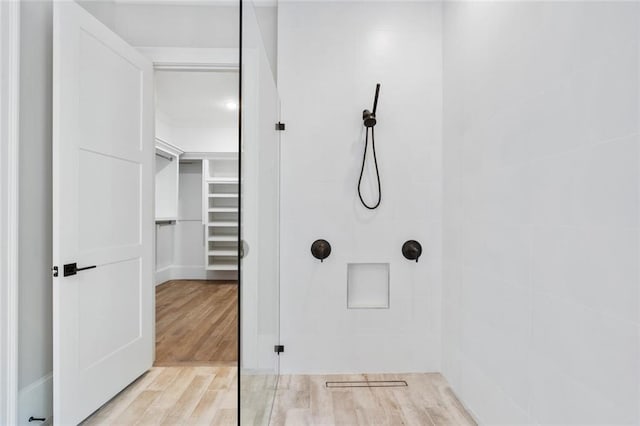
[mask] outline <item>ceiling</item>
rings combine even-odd
[[[158,71],[155,74],[156,98],[156,108],[160,119],[164,121],[169,125],[175,127],[213,128],[226,128],[237,127],[238,119],[238,110],[228,108],[229,102],[238,103],[238,73],[226,71],[222,72]]]

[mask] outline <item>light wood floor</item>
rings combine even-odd
[[[428,374],[403,374],[397,375],[385,374],[347,375],[281,376],[278,388],[271,422],[271,426],[336,425],[363,426],[374,425],[459,426],[476,425],[453,393],[442,375],[435,373]],[[346,380],[405,380],[409,387],[365,388],[329,388],[325,386],[326,381],[344,381]]]
[[[306,425],[325,426],[413,425],[418,426],[475,426],[476,424],[462,406],[440,373],[417,374],[281,376],[272,413],[271,426],[302,426]],[[235,425],[237,421],[237,367],[200,367],[155,367],[119,394],[82,424],[87,426],[102,425]],[[268,416],[269,389],[260,389],[262,381],[257,375],[242,386],[250,388],[243,397],[243,420],[255,420],[267,418],[261,414],[254,416],[256,410]],[[346,380],[406,380],[408,387],[366,388],[326,388],[325,381],[341,381]],[[261,392],[268,396],[255,407],[249,407],[251,396],[255,397]]]
[[[156,366],[215,365],[237,365],[237,351],[238,315],[237,311],[238,289],[236,282],[174,280],[166,282],[156,288]]]
[[[235,426],[237,422],[237,367],[221,367],[199,366],[197,367],[155,367],[129,386],[81,424],[88,425],[206,425]]]

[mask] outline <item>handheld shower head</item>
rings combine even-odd
[[[376,88],[373,107],[373,112],[366,109],[363,112],[363,120],[365,127],[370,128],[376,125],[377,122],[376,115],[377,106],[380,87],[380,83],[376,84]]]
[[[358,195],[363,206],[370,210],[375,210],[380,204],[382,199],[380,173],[379,173],[375,146],[374,127],[377,123],[376,114],[379,92],[381,84],[377,83],[376,88],[373,107],[373,112],[365,109],[363,112],[363,123],[365,127],[365,144],[361,170],[358,182]],[[371,143],[376,174],[378,191],[378,198],[376,203],[372,205],[367,204],[362,196],[361,187],[365,166],[369,141],[369,129],[371,129]]]
[[[376,90],[374,100],[373,111],[374,116],[376,114],[377,108],[378,98],[381,85],[379,82],[376,86]]]

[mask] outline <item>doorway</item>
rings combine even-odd
[[[238,74],[237,70],[161,69],[155,71],[156,133],[156,293],[156,327],[155,366],[236,366],[238,358],[238,205],[239,201],[237,139],[238,117]]]

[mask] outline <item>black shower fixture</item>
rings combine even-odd
[[[317,259],[321,260],[321,262],[329,256],[331,252],[331,246],[329,242],[323,239],[318,239],[312,243],[311,248],[311,252],[313,256]]]
[[[373,108],[373,113],[367,109],[364,110],[362,115],[363,117],[364,126],[368,128],[374,127],[377,122],[376,118],[376,114],[379,92],[381,84],[379,82],[376,86]]]
[[[422,248],[421,244],[417,241],[413,240],[408,240],[403,244],[402,249],[402,253],[405,258],[409,260],[415,260],[417,263],[422,253]]]
[[[377,123],[376,113],[377,109],[378,99],[381,84],[377,83],[374,99],[373,110],[371,111],[365,109],[362,114],[363,123],[365,127],[365,145],[361,170],[358,185],[358,193],[360,200],[364,207],[370,210],[376,209],[381,204],[381,183],[376,154],[374,131],[374,127]],[[361,191],[361,186],[366,160],[369,137],[369,129],[371,129],[371,138],[373,155],[377,179],[378,195],[378,199],[375,205],[370,206],[363,199]]]

